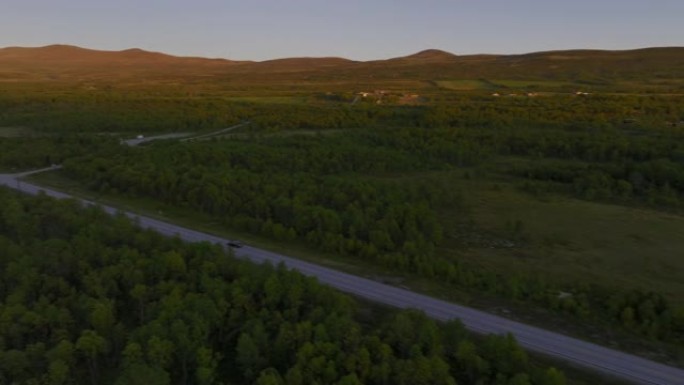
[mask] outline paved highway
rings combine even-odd
[[[429,316],[438,320],[460,319],[467,328],[475,332],[486,334],[493,333],[499,334],[512,333],[523,347],[585,367],[594,369],[638,384],[661,385],[684,385],[684,370],[672,367],[549,331],[527,325],[490,314],[363,278],[249,246],[235,250],[237,256],[257,263],[268,262],[275,264],[283,263],[288,267],[307,275],[315,277],[321,282],[348,293],[373,301],[400,308],[413,308],[422,310]],[[181,239],[190,242],[206,241],[225,245],[228,240],[143,216],[125,212],[127,216],[137,219],[141,226],[153,229],[168,236],[178,235]],[[0,184],[14,188],[30,194],[38,194],[42,189],[47,195],[59,198],[73,198],[67,194],[21,181],[17,179],[30,173],[0,175]],[[120,211],[112,207],[102,206],[108,213],[113,214]],[[95,203],[83,200],[85,205]],[[54,167],[37,171],[50,170]]]

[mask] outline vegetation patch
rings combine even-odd
[[[306,104],[282,103],[259,88],[241,95],[265,100],[230,100],[236,91],[146,90],[38,91],[27,88],[23,93],[0,93],[3,126],[29,126],[60,134],[42,138],[0,138],[0,166],[15,170],[64,163],[64,175],[91,193],[121,198],[156,211],[184,210],[198,223],[284,248],[349,270],[368,271],[382,279],[402,277],[401,283],[439,295],[473,302],[490,300],[509,309],[534,310],[567,324],[585,325],[593,331],[582,335],[598,341],[612,340],[614,333],[643,342],[649,352],[665,352],[666,360],[676,361],[684,336],[682,268],[676,252],[680,251],[684,202],[684,124],[684,105],[676,95],[550,94],[545,97],[491,97],[491,93],[438,90],[418,106],[370,102],[351,104],[347,99]],[[247,120],[251,123],[244,131],[196,142],[160,141],[131,149],[111,138],[86,132],[145,133],[177,131],[210,132]],[[327,94],[319,87],[314,95]]]
[[[27,127],[0,127],[0,138],[14,138],[28,136],[32,136],[36,134],[35,131]]]
[[[451,90],[462,91],[485,90],[493,88],[493,84],[485,80],[474,80],[463,79],[459,80],[441,80],[435,81],[438,87],[439,87]]]
[[[490,84],[495,87],[498,87],[514,89],[520,89],[533,91],[534,90],[540,91],[551,90],[566,89],[580,86],[576,83],[566,82],[562,81],[542,80],[522,80],[500,79],[490,80]]]
[[[82,208],[74,201],[57,201],[45,196],[25,197],[0,188],[0,270],[3,285],[0,294],[0,317],[6,327],[0,328],[0,360],[3,364],[0,379],[3,383],[122,384],[152,383],[161,385],[174,383],[307,384],[315,383],[346,384],[422,383],[452,385],[458,382],[499,381],[545,385],[565,385],[565,375],[555,368],[536,365],[510,336],[489,336],[481,340],[472,339],[458,320],[439,325],[415,311],[385,311],[372,318],[365,316],[353,300],[298,273],[278,267],[236,261],[221,245],[189,244],[140,229],[125,216],[111,217],[97,208]]]

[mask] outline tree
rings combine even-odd
[[[125,367],[131,366],[135,364],[143,363],[144,361],[143,351],[141,345],[135,342],[129,342],[124,349],[122,353],[122,366]]]
[[[70,369],[67,363],[63,361],[58,359],[50,362],[47,375],[47,380],[48,384],[53,385],[61,385],[66,384],[68,379],[71,378],[70,373]]]
[[[515,375],[508,381],[508,385],[532,385],[531,379],[530,378],[528,374],[524,373],[519,373]]]
[[[47,353],[47,356],[50,361],[55,361],[60,360],[70,366],[74,364],[74,345],[70,341],[66,340],[61,340],[56,346]]]
[[[470,341],[466,340],[459,343],[456,355],[457,363],[458,366],[461,370],[467,382],[475,382],[480,378],[489,376],[489,364],[479,356],[475,345]]]
[[[28,372],[30,364],[27,354],[19,350],[10,350],[6,351],[0,351],[0,366],[3,370],[0,373],[0,378],[6,377],[7,383],[12,384],[11,383],[24,381],[28,376]]]
[[[636,322],[635,317],[635,312],[633,308],[628,306],[623,309],[620,316],[623,326],[630,328],[634,327]]]
[[[74,362],[74,346],[69,340],[62,340],[52,349],[46,354],[49,361],[48,374],[48,380],[51,385],[58,385],[65,384],[70,377],[71,379],[71,368]]]
[[[169,374],[163,369],[156,367],[150,367],[143,363],[136,363],[126,367],[117,379],[115,383],[117,385],[169,385],[171,382]]]
[[[260,373],[255,383],[257,385],[283,385],[284,383],[282,378],[276,369],[272,368],[267,368]]]
[[[209,385],[214,383],[217,371],[220,356],[213,352],[212,350],[205,347],[201,347],[197,350],[196,361],[196,376],[197,384],[202,385]]]
[[[244,378],[252,381],[263,368],[265,360],[260,351],[258,346],[248,333],[242,333],[238,339],[238,342],[236,348],[236,360],[242,371]]]
[[[136,284],[130,292],[131,297],[138,302],[138,322],[142,325],[145,321],[145,310],[148,294],[148,287],[143,284]]]
[[[174,344],[170,341],[159,337],[155,335],[148,339],[146,353],[147,359],[151,366],[166,369],[168,368],[171,362],[174,350]]]
[[[93,309],[90,315],[90,321],[93,328],[99,335],[106,336],[111,336],[112,330],[116,321],[112,302],[108,301],[98,301],[93,307]]]
[[[552,367],[546,370],[542,376],[539,382],[540,385],[566,385],[565,375],[557,369]]]
[[[84,330],[76,343],[76,349],[82,353],[86,357],[91,376],[91,381],[93,385],[98,384],[98,379],[99,375],[98,368],[98,356],[99,356],[107,352],[109,343],[94,330]]]
[[[350,374],[348,375],[343,377],[338,381],[336,385],[360,385],[364,384],[359,379],[356,374]]]

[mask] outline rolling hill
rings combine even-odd
[[[656,82],[672,81],[676,84],[684,84],[684,47],[649,48],[623,51],[583,50],[552,51],[515,55],[458,55],[435,49],[430,49],[402,57],[364,62],[332,57],[322,58],[288,58],[257,62],[193,57],[181,57],[135,49],[116,51],[95,50],[66,45],[52,45],[38,48],[11,47],[0,49],[0,81],[62,81],[133,80],[142,78],[148,81],[166,79],[176,80],[194,78],[224,79],[245,82],[293,82],[300,81],[321,82],[385,82],[402,80],[429,81],[444,79],[501,79],[550,80],[599,85],[620,81]]]

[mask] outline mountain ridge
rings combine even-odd
[[[391,60],[451,60],[456,59],[459,57],[452,53],[438,49],[427,49],[412,54],[396,58],[388,59]]]
[[[357,60],[336,56],[310,56],[277,58],[262,60],[235,60],[227,58],[213,58],[197,56],[174,55],[156,51],[150,51],[135,47],[119,50],[104,50],[87,48],[68,44],[52,44],[47,46],[32,47],[12,46],[0,47],[0,59],[4,58],[5,53],[14,52],[47,54],[44,56],[62,54],[90,54],[113,55],[118,54],[148,56],[162,56],[167,58],[186,59],[194,59],[231,62],[236,63],[268,63],[298,60],[333,60],[358,63],[380,62],[391,60],[409,60],[414,59],[423,60],[454,59],[478,57],[527,57],[549,55],[587,55],[604,54],[616,56],[634,53],[667,52],[675,52],[684,53],[684,46],[674,46],[646,47],[633,49],[617,50],[591,49],[574,49],[538,51],[516,54],[500,54],[492,53],[458,55],[439,49],[432,48],[423,50],[407,55],[383,59],[363,60]]]
[[[201,60],[220,61],[234,63],[239,62],[233,60],[218,58],[211,58],[184,56],[177,56],[159,52],[145,50],[138,48],[130,48],[122,50],[99,50],[64,44],[55,44],[39,47],[20,47],[16,46],[10,47],[0,48],[0,60],[10,58],[41,58],[65,62],[79,60],[88,59],[92,61],[105,60],[118,57],[122,57],[135,60],[154,59],[158,60],[163,59],[171,60],[175,59],[190,60]]]
[[[182,78],[187,76],[210,77],[223,77],[265,80],[335,79],[339,80],[370,79],[374,81],[398,79],[426,80],[433,79],[478,79],[482,78],[505,79],[584,79],[588,80],[622,78],[627,79],[664,77],[684,80],[684,47],[650,47],[631,50],[602,50],[588,49],[543,51],[512,55],[483,54],[475,55],[458,55],[434,48],[420,51],[409,55],[379,60],[357,61],[339,57],[297,57],[255,61],[238,61],[229,59],[177,56],[135,48],[117,51],[95,50],[71,45],[58,44],[41,47],[12,47],[0,48],[0,78],[9,81],[13,79],[24,80],[28,78],[66,80],[72,78],[96,80],[109,77],[137,79],[143,76]],[[263,78],[267,73],[280,77]]]

